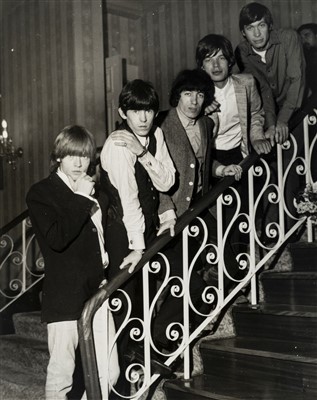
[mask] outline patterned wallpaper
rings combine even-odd
[[[139,77],[152,81],[160,96],[162,109],[168,108],[169,89],[174,78],[181,69],[195,67],[194,53],[198,39],[209,33],[224,33],[236,45],[241,38],[238,26],[238,17],[241,7],[249,1],[243,0],[168,0],[162,1],[142,0],[1,0],[1,54],[0,58],[1,74],[1,117],[8,121],[8,130],[16,145],[23,148],[24,154],[17,164],[17,168],[14,172],[8,165],[4,165],[4,190],[0,190],[0,227],[8,222],[25,209],[24,195],[32,183],[47,175],[49,151],[56,135],[64,125],[77,122],[86,126],[96,135],[99,146],[104,142],[105,134],[104,57],[119,54],[130,64],[138,67]],[[317,21],[317,2],[313,0],[260,0],[272,10],[276,27],[297,27],[303,23]],[[109,13],[102,19],[106,8]]]
[[[23,157],[17,161],[15,170],[5,163],[3,169],[4,189],[0,191],[0,223],[1,227],[26,209],[25,195],[31,184],[48,175],[48,161],[53,141],[60,130],[66,125],[76,123],[83,124],[95,134],[99,146],[103,143],[105,136],[105,117],[103,35],[101,1],[80,0],[52,1],[33,0],[25,1],[2,1],[1,46],[1,119],[6,118],[8,125],[8,131],[15,145],[23,148]]]

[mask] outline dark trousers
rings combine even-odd
[[[117,298],[122,302],[122,306],[120,310],[112,313],[117,331],[120,328],[127,314],[128,306],[126,295],[130,298],[132,307],[130,317],[136,317],[143,318],[143,300],[142,269],[134,274],[120,287],[121,291],[116,291],[113,296]],[[119,267],[123,260],[131,251],[128,246],[127,232],[121,220],[109,219],[106,233],[106,245],[109,255],[108,279],[112,280],[120,271]],[[126,363],[125,355],[129,347],[130,337],[130,331],[133,325],[131,323],[124,328],[117,341],[119,360],[121,372],[116,387],[117,392],[122,395],[130,395],[130,384],[126,379],[125,375],[126,369],[129,364]],[[153,241],[156,236],[155,222],[155,218],[145,216],[145,219],[147,228],[145,232],[145,241],[147,246]],[[112,392],[110,396],[111,399],[122,398],[117,396]]]

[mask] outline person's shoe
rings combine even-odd
[[[172,368],[164,364],[164,362],[159,355],[155,354],[151,354],[151,371],[165,377],[170,377],[174,374]],[[124,356],[127,362],[132,363],[130,362],[136,361],[144,365],[144,354],[142,346],[135,344],[130,344],[128,350]]]

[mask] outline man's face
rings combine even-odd
[[[90,163],[90,159],[89,157],[79,156],[74,156],[68,155],[61,159],[60,166],[61,171],[65,173],[68,177],[72,178],[72,180],[76,182],[77,180],[82,174],[87,172]]]
[[[261,51],[267,49],[270,36],[270,28],[263,18],[261,20],[254,22],[249,25],[245,25],[242,33],[243,35],[251,45],[255,49]]]
[[[310,29],[303,29],[300,33],[300,35],[303,45],[307,50],[311,50],[313,48],[317,48],[317,35],[313,33],[314,32]]]
[[[119,112],[122,118],[126,120],[128,125],[134,133],[140,136],[147,136],[153,124],[153,119],[154,121],[155,114],[153,110],[128,110],[125,115],[120,108]]]
[[[228,79],[229,73],[229,65],[228,61],[223,54],[223,50],[219,50],[216,54],[212,55],[208,55],[203,61],[202,68],[206,71],[213,81],[216,86],[220,88],[224,86]]]
[[[204,102],[205,96],[203,92],[192,90],[194,91],[183,91],[181,92],[179,101],[177,107],[186,117],[192,119],[196,119],[199,115],[201,111]]]

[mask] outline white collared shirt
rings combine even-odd
[[[111,184],[118,190],[123,210],[123,222],[127,232],[129,243],[129,249],[145,249],[145,242],[144,238],[145,226],[145,222],[138,196],[138,188],[135,176],[135,164],[138,158],[126,147],[116,146],[110,135],[107,139],[103,147],[100,157],[102,167],[108,174]],[[173,185],[175,181],[175,169],[167,148],[162,130],[157,127],[154,134],[156,141],[156,152],[154,157],[149,151],[141,158],[138,159],[147,172],[155,188],[159,191],[165,192],[169,190]],[[148,142],[147,137],[138,137],[142,145],[147,146]]]

